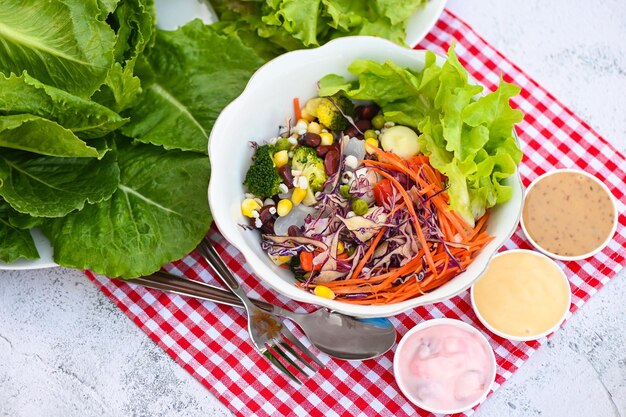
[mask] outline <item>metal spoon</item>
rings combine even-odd
[[[259,300],[251,300],[259,307],[282,317],[290,319],[300,327],[311,342],[315,346],[321,351],[336,359],[349,360],[363,360],[377,357],[387,352],[395,344],[397,332],[389,320],[383,318],[371,319],[358,319],[322,308],[310,313],[296,313]],[[159,271],[150,276],[132,279],[127,282],[155,289],[242,308],[243,304],[234,294],[218,287]]]

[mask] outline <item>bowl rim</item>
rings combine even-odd
[[[524,234],[534,248],[551,258],[563,261],[577,261],[589,258],[601,252],[612,240],[616,232],[617,228],[619,214],[616,199],[606,184],[594,175],[580,168],[558,168],[547,171],[533,180],[527,188],[523,199],[522,212],[526,202],[527,197],[533,187],[542,180],[550,176],[565,173],[577,173],[587,177],[599,184],[609,197],[613,208],[613,224],[610,232],[605,240],[599,246],[592,250],[583,254],[574,256],[565,256],[554,253],[540,246],[532,237],[525,226],[523,214],[520,218],[520,224]]]
[[[492,253],[485,260],[485,265],[482,270],[477,272],[475,278],[457,290],[425,302],[419,302],[421,297],[417,297],[397,303],[382,305],[357,305],[315,296],[297,287],[290,283],[289,288],[282,285],[283,279],[267,279],[258,270],[256,262],[250,260],[246,250],[241,250],[248,245],[239,242],[227,233],[222,233],[225,239],[241,253],[260,281],[264,282],[274,290],[287,297],[296,301],[325,307],[329,309],[358,317],[388,317],[397,315],[419,306],[432,304],[447,300],[467,290],[486,269],[491,259],[515,232],[522,214],[524,191],[519,165],[516,165],[515,173],[508,177],[521,196],[521,201],[515,217],[512,221],[510,230],[502,235],[502,239],[497,241]],[[310,49],[292,51],[279,56],[262,65],[253,75],[240,95],[223,109],[215,123],[214,127],[211,132],[208,146],[210,159],[213,160],[216,155],[214,139],[220,129],[222,123],[226,123],[225,116],[235,113],[237,109],[252,94],[251,87],[273,67],[283,65],[285,61],[299,59],[304,55],[316,55],[323,51],[349,47],[351,43],[365,43],[369,46],[373,44],[390,49],[394,49],[400,53],[415,59],[423,57],[428,50],[422,49],[412,49],[400,46],[388,40],[371,36],[349,36],[335,39],[319,47]],[[209,203],[212,213],[218,213],[222,210],[216,210],[217,185],[212,174],[209,184]],[[515,126],[512,130],[512,135],[520,148],[520,142]],[[432,51],[440,64],[448,58]],[[472,75],[468,73],[468,79],[477,85],[484,86],[475,79]],[[222,219],[218,216],[214,216],[214,221],[218,228]]]
[[[492,261],[495,257],[505,256],[512,253],[527,253],[546,260],[558,270],[566,285],[568,297],[568,301],[564,310],[559,320],[549,329],[539,334],[526,336],[517,336],[509,334],[495,328],[483,317],[478,308],[475,301],[475,286],[478,280],[473,283],[470,290],[470,298],[472,309],[481,323],[491,332],[496,335],[509,340],[519,342],[524,342],[538,340],[558,330],[566,319],[571,309],[572,297],[572,293],[570,283],[564,270],[553,259],[542,253],[533,250],[525,249],[513,249],[501,252],[492,257]]]
[[[443,317],[423,321],[410,329],[403,335],[395,351],[393,365],[394,378],[401,391],[407,399],[420,408],[436,414],[454,414],[466,411],[474,407],[484,401],[493,387],[497,373],[497,364],[494,351],[486,336],[479,329],[464,321],[457,319]],[[469,332],[478,335],[482,343],[488,348],[489,356],[489,361],[491,366],[489,384],[479,398],[467,406],[448,410],[435,408],[426,406],[413,396],[401,381],[400,374],[400,360],[401,354],[398,354],[404,346],[411,335],[421,330],[431,327],[444,324],[449,324],[468,331]]]

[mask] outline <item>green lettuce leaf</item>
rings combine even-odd
[[[47,1],[32,0],[0,2],[0,71],[6,75],[11,73],[20,74],[25,70],[31,75],[42,82],[83,97],[89,97],[102,84],[113,62],[113,48],[115,37],[113,30],[105,23],[95,18],[101,13],[95,0],[51,0]]]
[[[380,63],[369,60],[359,60],[352,63],[347,70],[358,78],[350,81],[336,75],[329,75],[320,80],[320,95],[327,96],[342,91],[350,98],[373,101],[380,105],[386,120],[415,128],[419,135],[418,142],[422,151],[429,156],[431,165],[447,176],[450,209],[457,211],[471,226],[489,208],[507,201],[512,197],[512,189],[503,184],[504,180],[515,173],[517,164],[521,161],[522,154],[513,133],[514,125],[522,120],[524,113],[511,107],[509,100],[520,92],[519,87],[502,81],[497,90],[484,96],[477,96],[484,88],[470,83],[468,73],[457,59],[452,46],[448,52],[448,58],[442,66],[437,65],[434,54],[427,52],[425,67],[418,70],[399,67],[391,62]]]
[[[241,93],[251,75],[264,62],[236,37],[227,37],[219,34],[209,26],[204,25],[201,21],[195,20],[173,32],[158,31],[155,45],[150,54],[137,68],[144,84],[144,90],[137,104],[129,110],[130,122],[121,129],[124,134],[141,142],[162,146],[166,149],[179,149],[207,153],[208,135],[217,117],[223,108]]]
[[[109,152],[100,160],[93,158],[63,158],[44,156],[18,151],[3,151],[0,155],[0,194],[16,211],[38,217],[61,217],[73,211],[82,209],[86,202],[97,203],[110,198],[119,183],[119,170],[115,158],[115,152]]]
[[[212,0],[211,3],[221,20],[217,26],[224,33],[237,33],[245,44],[253,48],[263,57],[267,59],[286,51],[318,46],[338,37],[354,35],[368,35],[386,38],[405,46],[406,29],[409,19],[426,0],[379,0],[367,2],[360,0],[274,0],[260,1],[238,0]]]
[[[32,152],[44,155],[62,157],[101,157],[101,153],[96,148],[88,146],[84,141],[80,139],[71,131],[50,120],[28,114],[16,114],[18,115],[0,116],[0,149],[3,147]]]
[[[320,0],[282,0],[275,2],[274,7],[275,12],[263,16],[261,20],[265,23],[271,26],[280,26],[293,37],[301,41],[304,46],[319,46],[318,39],[318,29],[325,27],[321,21],[322,17],[320,13]]]
[[[415,12],[419,8],[426,3],[426,0],[377,0],[376,5],[380,13],[388,18],[391,24],[395,26],[405,23]]]
[[[192,152],[166,151],[159,147],[140,144],[120,144],[118,149],[121,177],[119,185],[111,199],[94,205],[87,205],[84,209],[61,218],[47,221],[42,228],[52,243],[56,262],[62,265],[79,268],[89,268],[95,272],[113,277],[131,278],[152,273],[168,262],[178,259],[193,250],[207,232],[211,221],[207,196],[207,186],[210,172],[208,157]]]
[[[10,263],[20,258],[29,259],[38,259],[39,255],[29,231],[20,229],[9,222],[9,216],[13,213],[13,209],[3,200],[0,197],[0,262]]]
[[[114,48],[114,58],[115,62],[110,70],[104,83],[98,91],[93,95],[92,99],[119,112],[132,106],[136,101],[141,91],[141,83],[139,77],[134,75],[135,65],[139,56],[153,45],[156,33],[154,4],[152,0],[122,0],[112,14],[108,16],[107,21],[116,32],[116,40]]]
[[[95,138],[104,136],[118,128],[127,121],[111,110],[92,101],[78,97],[60,89],[43,84],[26,73],[19,76],[13,75],[6,77],[0,73],[0,115],[16,115],[22,113],[27,113],[53,121],[77,135],[84,138]],[[79,155],[66,155],[70,156],[81,156]]]

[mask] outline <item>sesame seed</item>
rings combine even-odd
[[[253,210],[252,213],[252,217],[255,218],[255,219],[260,217],[259,212],[257,210]]]
[[[288,188],[284,183],[281,183],[279,186],[280,191],[283,193],[287,193],[289,189]]]
[[[389,128],[395,126],[395,123],[393,122],[385,122],[384,125],[385,128]]]
[[[260,218],[256,218],[255,221],[255,225],[257,228],[261,228],[262,226],[262,220],[261,222]]]
[[[276,209],[275,207],[271,207],[269,210],[270,214],[274,215],[275,213],[276,215]]]
[[[345,165],[350,168],[353,169],[354,169],[358,166],[358,162],[357,158],[353,155],[348,155],[345,159]]]

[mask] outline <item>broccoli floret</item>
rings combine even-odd
[[[304,113],[312,115],[318,118],[319,122],[327,127],[332,131],[337,132],[343,131],[348,127],[348,123],[342,112],[346,115],[350,116],[354,116],[354,105],[350,99],[340,94],[336,94],[329,98],[325,97],[310,99],[303,109]],[[340,112],[337,106],[342,110]]]
[[[302,174],[309,180],[309,189],[314,193],[321,190],[327,179],[323,159],[318,156],[315,149],[305,146],[295,148],[291,165],[294,170],[302,171]]]
[[[261,198],[269,198],[279,193],[279,186],[282,180],[275,167],[272,156],[274,149],[270,144],[257,147],[256,151],[252,159],[253,163],[248,170],[243,184],[248,188],[249,192]]]

